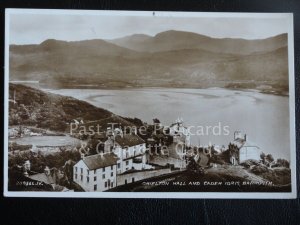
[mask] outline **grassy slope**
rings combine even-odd
[[[13,99],[14,93],[15,93],[16,104],[10,101],[9,112],[9,125],[30,125],[57,131],[67,131],[69,127],[68,123],[73,122],[75,118],[78,121],[82,120],[86,123],[90,123],[102,125],[105,127],[107,123],[114,122],[120,123],[123,125],[132,125],[132,123],[104,109],[96,107],[86,102],[78,100],[74,98],[43,92],[43,91],[26,86],[10,83],[9,90],[10,99]]]

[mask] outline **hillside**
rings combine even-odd
[[[158,34],[154,37],[139,34],[111,41],[97,40],[91,40],[72,42],[53,40],[47,40],[38,45],[10,46],[10,80],[39,80],[42,85],[53,87],[75,87],[79,85],[94,85],[101,88],[122,87],[143,87],[147,86],[168,87],[191,87],[195,88],[208,87],[226,87],[233,83],[242,84],[247,87],[255,88],[261,85],[267,85],[284,87],[287,91],[288,81],[287,35],[283,34],[275,37],[262,40],[225,39],[216,39],[197,34],[187,32],[167,31]]]
[[[287,34],[283,34],[265,39],[254,40],[250,40],[234,38],[214,38],[202,35],[196,33],[170,30],[163,32],[159,33],[153,37],[145,35],[136,35],[128,36],[121,38],[110,40],[110,42],[123,47],[137,51],[144,52],[156,52],[177,50],[184,49],[199,49],[208,51],[216,53],[236,54],[241,55],[247,55],[260,52],[268,52],[273,51],[279,48],[285,47],[287,44]]]
[[[86,102],[75,99],[76,98],[62,96],[45,92],[29,87],[10,83],[9,88],[10,103],[9,106],[9,125],[29,125],[56,131],[69,131],[69,123],[74,121],[74,119],[79,121],[83,120],[85,124],[95,123],[100,125],[105,130],[108,125],[106,124],[114,122],[129,126],[134,124],[130,121],[120,117],[104,109],[98,108]],[[14,94],[16,103],[12,101]]]

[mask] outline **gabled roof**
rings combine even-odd
[[[30,179],[42,182],[46,184],[55,184],[55,180],[53,176],[52,178],[52,175],[48,175],[48,176],[44,173],[40,173],[36,174],[29,176]]]
[[[245,140],[241,138],[239,138],[235,139],[232,143],[232,144],[236,145],[239,149],[243,147],[255,147],[259,149],[259,147],[255,144],[248,141],[249,140],[245,141]]]
[[[117,164],[118,157],[115,154],[111,153],[106,153],[102,155],[101,154],[91,155],[93,156],[88,156],[83,159],[82,160],[90,170],[93,170],[109,166]]]
[[[137,135],[130,135],[126,134],[128,135],[123,135],[123,137],[122,137],[119,135],[115,137],[115,141],[122,147],[129,147],[138,145],[146,143],[144,141],[144,140]]]

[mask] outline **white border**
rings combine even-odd
[[[67,10],[45,9],[5,9],[5,88],[4,100],[5,105],[4,110],[4,170],[4,196],[9,197],[22,197],[77,198],[165,198],[188,199],[197,199],[201,198],[214,199],[218,198],[235,199],[292,199],[297,197],[296,176],[296,158],[295,117],[295,97],[294,74],[294,45],[293,22],[293,13],[218,13],[196,12],[160,12],[155,11],[155,16],[164,17],[197,17],[214,18],[218,17],[235,18],[284,18],[289,20],[288,35],[289,90],[290,129],[290,146],[291,154],[290,164],[291,166],[292,192],[288,193],[272,193],[216,192],[16,192],[8,191],[8,121],[9,77],[9,36],[10,14],[40,14],[63,15],[86,15],[121,16],[153,16],[153,11],[125,11],[83,10]]]

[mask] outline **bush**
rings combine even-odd
[[[259,175],[263,173],[265,173],[269,171],[268,167],[267,167],[263,165],[258,165],[254,166],[251,170],[251,172],[252,172],[257,175]]]
[[[247,160],[240,164],[246,168],[250,168],[250,166],[255,165],[256,166],[260,165],[259,161],[250,159],[248,160]]]

